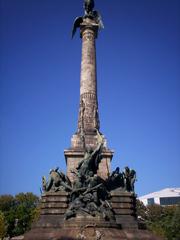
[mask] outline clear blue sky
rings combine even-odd
[[[102,13],[105,28],[99,35],[97,42],[98,89],[101,130],[107,137],[110,148],[116,150],[112,163],[112,170],[118,165],[122,169],[126,164],[137,170],[138,181],[136,185],[136,190],[139,195],[169,187],[180,187],[180,56],[180,0],[116,0],[112,1],[96,0],[96,8]],[[72,41],[70,35],[72,24],[75,17],[83,14],[82,5],[83,0],[0,0],[0,127],[0,194],[24,192],[31,191],[38,194],[41,183],[41,175],[48,175],[50,168],[58,166],[65,171],[66,167],[63,153],[64,149],[69,148],[71,135],[76,131],[79,100],[79,84],[81,49],[81,42],[78,33]]]

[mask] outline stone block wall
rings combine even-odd
[[[134,193],[131,193],[118,190],[116,190],[111,192],[111,204],[113,209],[115,213],[116,223],[119,225],[121,225],[122,229],[138,229],[138,223],[136,217],[136,197]]]
[[[35,225],[34,227],[36,228],[40,228],[45,227],[43,228],[57,227],[61,227],[63,224],[64,219],[64,215],[68,207],[68,193],[63,191],[61,191],[56,193],[52,192],[45,193],[42,195],[41,204],[41,210],[40,217],[38,221]]]

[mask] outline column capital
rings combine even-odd
[[[87,19],[84,19],[80,26],[80,37],[82,38],[84,33],[85,33],[86,30],[89,30],[93,32],[96,39],[98,36],[99,25],[93,20],[89,18],[85,18]]]

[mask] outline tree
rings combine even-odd
[[[11,195],[1,195],[0,198],[0,209],[2,212],[6,212],[10,210],[15,204],[15,200],[13,196]]]
[[[168,240],[175,240],[180,239],[180,205],[178,206],[169,206],[164,208],[164,214],[162,224],[165,234]]]
[[[39,202],[39,198],[32,193],[19,193],[19,194],[15,196],[16,207],[14,208],[16,209],[15,216],[15,226],[13,230],[13,235],[20,235],[24,233],[26,231],[30,229],[32,221],[32,213],[37,206]]]
[[[2,211],[0,211],[0,239],[3,239],[6,235],[6,226],[5,219],[4,215]]]
[[[35,212],[39,212],[34,210],[37,208],[39,202],[39,198],[35,195],[32,193],[19,193],[14,197],[10,195],[6,195],[0,196],[0,209],[3,213],[5,217],[5,219],[7,223],[7,235],[11,237],[23,234],[25,231],[29,230],[33,221],[33,217],[37,216],[36,215]]]
[[[137,215],[144,219],[147,228],[155,233],[155,234],[160,236],[168,240],[179,240],[180,238],[180,205],[178,206],[162,206],[154,204],[152,205],[144,206],[142,202],[138,201],[137,202]]]
[[[39,219],[40,215],[40,211],[41,209],[39,205],[31,211],[31,225]]]
[[[0,198],[0,210],[3,214],[5,219],[6,225],[7,223],[6,229],[7,235],[8,235],[12,236],[11,232],[14,227],[15,218],[14,213],[15,201],[14,197],[11,195],[1,195]]]
[[[175,210],[174,215],[174,217],[173,215],[171,226],[173,239],[180,239],[180,206],[179,204]]]
[[[147,217],[148,221],[152,222],[157,221],[158,221],[162,218],[163,214],[163,207],[159,205],[155,204],[151,204],[153,205],[148,205],[147,208]]]

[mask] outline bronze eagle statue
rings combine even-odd
[[[81,23],[82,23],[85,18],[90,18],[96,21],[99,26],[99,28],[104,28],[103,22],[102,21],[101,16],[98,11],[95,11],[93,10],[95,6],[94,0],[84,0],[84,8],[85,12],[84,16],[75,17],[77,18],[74,21],[72,32],[72,38],[73,38],[76,32],[77,28],[79,28]]]
[[[85,0],[84,3],[85,15],[89,15],[88,14],[92,13],[93,10],[95,5],[94,2],[94,0]]]

